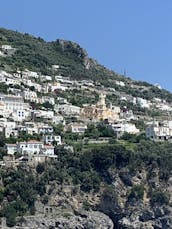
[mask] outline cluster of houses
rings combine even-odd
[[[161,111],[171,112],[172,106],[165,101],[155,97],[151,102],[146,99],[120,93],[113,88],[106,88],[99,84],[90,80],[82,80],[78,81],[59,75],[52,75],[54,76],[45,75],[25,69],[24,71],[17,70],[10,73],[0,69],[0,84],[8,86],[6,92],[0,94],[0,130],[6,139],[12,137],[17,138],[22,132],[31,135],[37,134],[41,136],[41,141],[32,140],[27,142],[17,142],[14,144],[6,144],[6,148],[8,155],[13,156],[18,153],[23,157],[27,156],[38,161],[48,158],[55,158],[54,149],[54,145],[60,145],[64,144],[63,140],[60,136],[55,134],[54,129],[54,125],[62,124],[64,127],[64,131],[68,131],[79,134],[84,134],[89,123],[96,123],[106,121],[107,126],[111,127],[117,137],[119,137],[126,132],[139,135],[140,131],[132,121],[140,118],[126,107],[121,107],[111,104],[107,104],[106,97],[107,94],[118,96],[119,100],[126,101],[147,109],[155,108]],[[80,107],[73,104],[69,103],[65,96],[59,96],[60,92],[74,91],[74,89],[99,93],[99,101],[94,104],[84,104]],[[155,121],[147,123],[146,136],[154,140],[167,140],[172,138],[172,123],[169,121],[160,122]],[[12,55],[16,50],[10,46],[4,44],[0,49],[0,55]],[[115,80],[116,86],[125,87],[125,82]],[[58,65],[53,65],[54,73],[61,67]],[[73,117],[75,121],[67,121],[69,117]],[[48,108],[42,105],[48,104]],[[131,87],[136,87],[136,85],[131,85]]]

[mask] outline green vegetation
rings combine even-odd
[[[142,185],[136,185],[132,187],[128,195],[128,201],[131,201],[129,202],[136,200],[143,200],[144,190],[144,186]]]
[[[127,170],[126,176],[130,176],[141,168],[148,168],[148,180],[152,175],[152,170],[156,165],[161,175],[161,179],[165,181],[172,171],[172,158],[171,153],[172,147],[172,143],[157,143],[146,140],[142,136],[133,142],[133,136],[129,136],[125,141],[130,143],[135,144],[135,151],[130,150],[122,143],[114,141],[112,144],[105,144],[98,147],[94,147],[80,148],[73,153],[62,148],[64,147],[56,148],[55,152],[58,156],[58,160],[44,164],[38,164],[35,170],[28,167],[26,165],[20,166],[16,169],[8,169],[8,170],[1,168],[1,178],[4,185],[0,191],[0,201],[3,202],[5,197],[9,203],[1,210],[1,214],[7,218],[7,222],[9,226],[14,225],[16,216],[19,216],[27,213],[34,214],[34,204],[37,194],[41,196],[43,202],[47,203],[48,199],[46,191],[46,185],[53,181],[57,182],[59,184],[72,184],[80,186],[81,191],[86,192],[98,192],[102,182],[106,186],[106,190],[104,191],[103,198],[116,200],[117,196],[115,190],[112,186],[111,180],[110,169],[118,170],[123,169]],[[152,205],[159,204],[169,204],[169,198],[167,194],[160,190],[156,190],[152,185],[149,195]],[[134,200],[143,200],[144,184],[131,186],[131,189],[128,193],[128,201],[130,202]],[[84,208],[89,208],[89,204],[85,203]],[[123,181],[125,178],[123,175]]]
[[[84,136],[87,137],[97,139],[100,137],[114,137],[114,131],[111,129],[113,128],[111,128],[106,125],[102,123],[97,124],[99,125],[89,124],[86,131],[85,132]]]
[[[60,74],[64,76],[69,76],[73,78],[78,80],[83,79],[90,79],[97,83],[101,84],[107,87],[113,88],[117,90],[131,95],[135,97],[141,97],[147,99],[152,99],[156,97],[167,100],[168,102],[172,102],[172,94],[165,90],[161,90],[158,88],[145,82],[133,82],[139,87],[133,88],[129,87],[133,81],[129,78],[125,78],[125,77],[107,69],[88,57],[86,51],[77,44],[70,41],[58,40],[51,42],[47,42],[39,37],[37,38],[33,36],[26,33],[24,34],[14,31],[4,29],[0,27],[0,45],[6,44],[16,48],[16,52],[12,56],[0,57],[0,68],[13,72],[18,69],[22,70],[27,69],[42,73],[43,74],[52,74],[50,75]],[[91,99],[89,101],[81,95],[79,101],[77,96],[70,99],[73,104],[80,105],[87,102],[91,103],[95,101]],[[124,82],[128,86],[124,87],[120,86],[115,83],[115,80],[119,80]],[[52,65],[59,65],[61,68],[54,70],[52,67]],[[86,65],[89,61],[90,68],[87,70]],[[144,89],[145,85],[148,89]]]
[[[80,188],[81,193],[91,193],[102,192],[101,198],[113,204],[117,202],[118,196],[113,180],[115,174],[119,173],[119,177],[124,184],[129,186],[129,190],[126,195],[127,204],[143,200],[145,188],[145,183],[140,183],[134,186],[130,178],[139,171],[145,170],[149,187],[148,197],[152,206],[169,204],[169,198],[168,193],[161,189],[157,190],[150,180],[154,175],[153,170],[157,168],[159,178],[162,183],[168,181],[172,171],[172,143],[166,142],[154,142],[147,139],[144,134],[138,135],[134,135],[125,133],[120,139],[116,140],[113,130],[103,123],[96,124],[89,124],[87,129],[84,134],[71,133],[70,131],[64,133],[64,126],[61,124],[53,126],[55,135],[61,135],[63,140],[68,144],[73,146],[75,152],[67,150],[61,146],[56,146],[55,153],[58,159],[37,165],[36,168],[32,168],[25,164],[20,165],[15,168],[0,168],[0,175],[2,186],[0,189],[0,201],[2,208],[0,211],[0,215],[6,217],[8,226],[13,227],[16,222],[16,217],[35,213],[35,202],[38,196],[43,204],[47,204],[53,188],[52,186],[47,192],[47,188],[53,182],[59,185],[75,185]],[[144,82],[140,83],[136,82],[137,87],[133,88],[130,87],[129,79],[123,77],[109,70],[88,58],[87,53],[78,45],[72,42],[59,40],[51,42],[47,42],[40,38],[36,38],[31,35],[0,29],[0,45],[5,44],[10,45],[17,49],[13,56],[0,57],[0,68],[13,72],[18,69],[22,70],[26,68],[35,71],[46,74],[69,76],[73,79],[89,79],[93,80],[95,84],[99,81],[99,86],[103,85],[134,96],[149,99],[156,97],[172,102],[172,94],[164,90],[160,90],[153,86]],[[77,90],[72,91],[58,92],[54,92],[65,98],[74,105],[82,107],[84,103],[94,104],[98,101],[98,96],[96,92]],[[149,110],[136,106],[129,102],[123,101],[117,101],[117,96],[113,95],[108,95],[107,100],[123,107],[127,106],[128,109],[132,109],[136,114],[141,115],[159,116],[161,114],[156,110]],[[6,152],[4,149],[4,143],[16,143],[17,141],[40,140],[42,136],[37,134],[31,135],[21,132],[17,138],[13,137],[6,139],[0,133],[0,157],[1,161]],[[30,104],[34,110],[43,107],[46,109],[53,109],[53,105],[48,102],[41,104],[31,102]],[[101,138],[107,138],[109,143],[95,144],[89,144],[90,139],[98,139]],[[139,129],[144,130],[145,126],[143,120],[132,121]],[[117,86],[114,80],[120,80],[125,81],[126,87]],[[7,93],[7,86],[1,83],[0,88],[0,93]],[[92,207],[86,200],[83,204],[84,209],[88,210]],[[77,117],[66,118],[66,123],[75,122]],[[86,61],[89,61],[90,67],[88,70],[85,66]],[[61,67],[56,70],[51,67],[56,64]],[[21,154],[14,154],[17,159]],[[30,87],[30,90],[34,91],[35,87]],[[21,87],[27,87],[27,85],[22,84]],[[15,86],[17,89],[21,86]],[[148,87],[146,90],[144,86]]]
[[[89,78],[95,80],[103,80],[105,81],[107,77],[121,78],[116,74],[99,65],[92,60],[87,57],[87,53],[77,44],[69,41],[58,40],[51,42],[47,42],[40,38],[36,38],[28,34],[24,34],[13,31],[8,30],[1,28],[0,31],[0,45],[4,44],[8,44],[17,49],[17,50],[13,56],[0,57],[1,67],[11,69],[11,71],[15,71],[17,69],[25,69],[25,68],[45,74],[61,74],[65,76],[71,76],[76,79],[80,79]],[[87,58],[90,62],[91,66],[90,70],[85,68],[85,62]],[[57,71],[52,69],[52,65],[60,65],[60,69]]]
[[[167,204],[165,205],[169,204],[169,195],[165,192],[161,190],[153,190],[155,191],[151,192],[151,204],[153,205],[160,204],[160,205]]]
[[[0,83],[0,93],[2,93],[7,94],[7,90],[9,86],[5,85],[4,83]]]

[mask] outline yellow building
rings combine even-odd
[[[81,113],[82,117],[91,119],[96,120],[103,120],[107,119],[111,121],[114,121],[119,119],[120,108],[118,107],[113,107],[107,108],[105,100],[106,97],[107,96],[101,93],[99,97],[99,100],[97,104],[95,105],[87,106],[82,109]]]

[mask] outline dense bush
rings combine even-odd
[[[128,200],[129,202],[135,200],[143,200],[144,190],[144,186],[142,185],[134,185],[129,192],[128,196]]]
[[[161,190],[155,190],[151,192],[150,199],[151,197],[150,201],[152,205],[158,204],[162,205],[165,204],[169,204],[169,195],[163,191]]]

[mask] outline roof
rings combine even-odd
[[[19,142],[19,144],[43,144],[43,142],[35,140],[31,140],[27,142]]]
[[[7,146],[11,146],[12,147],[17,146],[17,144],[4,144]]]
[[[52,145],[44,145],[44,148],[50,148],[54,149],[54,146]]]

